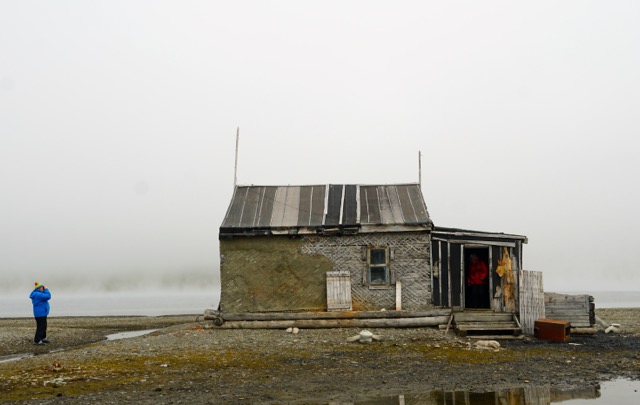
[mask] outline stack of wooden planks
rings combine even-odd
[[[553,293],[545,293],[544,302],[545,300],[545,315],[546,319],[551,319],[562,320],[570,322],[572,328],[592,328],[595,324],[595,306],[593,297],[586,294],[573,295]]]

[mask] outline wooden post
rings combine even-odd
[[[396,282],[396,310],[402,310],[402,303],[401,305],[402,297],[402,291],[401,282],[402,281],[398,280]]]

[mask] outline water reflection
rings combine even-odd
[[[560,402],[576,398],[580,398],[595,399],[600,397],[600,386],[593,386],[583,387],[572,390],[554,390],[547,387],[527,387],[508,389],[491,392],[444,392],[432,393],[435,400],[428,404],[439,405],[456,405],[460,404],[489,405],[546,405],[555,402]]]
[[[435,391],[428,393],[416,395],[401,395],[392,397],[371,399],[353,402],[329,402],[329,405],[419,405],[547,405],[561,402],[571,405],[579,405],[586,404],[590,405],[617,404],[640,404],[640,381],[616,380],[597,385],[593,385],[568,389],[557,389],[546,386],[538,387],[530,386],[487,392],[453,391]]]

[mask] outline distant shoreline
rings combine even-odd
[[[101,292],[89,293],[85,292],[77,293],[60,293],[52,292],[51,309],[50,316],[74,316],[78,317],[93,316],[156,316],[204,313],[205,309],[217,307],[219,298],[215,291],[196,290],[176,292],[154,291],[111,293]],[[17,318],[32,317],[32,307],[27,295],[0,296],[0,318]]]

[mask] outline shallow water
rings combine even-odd
[[[136,337],[146,335],[153,332],[157,331],[159,329],[148,329],[150,330],[145,330],[131,331],[123,332],[107,335],[106,338],[108,340],[116,340]]]
[[[600,384],[600,392],[601,396],[595,400],[581,399],[576,399],[568,402],[569,405],[592,405],[615,404],[640,404],[640,381],[618,380],[614,380]]]
[[[37,353],[23,353],[21,354],[16,354],[5,356],[0,357],[0,364],[2,363],[6,363],[21,360],[27,358],[35,357]],[[49,353],[55,353],[60,352],[66,350],[64,349],[55,349],[48,352]]]
[[[590,385],[561,390],[544,387],[525,386],[521,387],[496,391],[479,392],[463,391],[432,391],[424,394],[412,395],[404,395],[356,400],[350,403],[360,405],[407,405],[411,404],[432,405],[494,405],[498,404],[529,405],[543,405],[561,402],[568,405],[602,405],[606,404],[633,405],[640,404],[640,381],[616,380],[596,385]],[[329,400],[327,404],[334,404]]]
[[[30,353],[25,353],[27,354],[18,354],[0,357],[0,364],[5,363],[21,360],[25,358],[33,357],[34,355]]]
[[[146,330],[129,331],[111,334],[106,336],[106,340],[116,340],[136,337],[141,336],[157,331],[159,329],[150,329]],[[18,361],[27,358],[34,357],[34,353],[24,353],[20,354],[16,354],[7,356],[0,357],[0,364],[9,362]],[[55,349],[57,350],[52,350],[48,353],[53,353],[63,351],[66,349]]]

